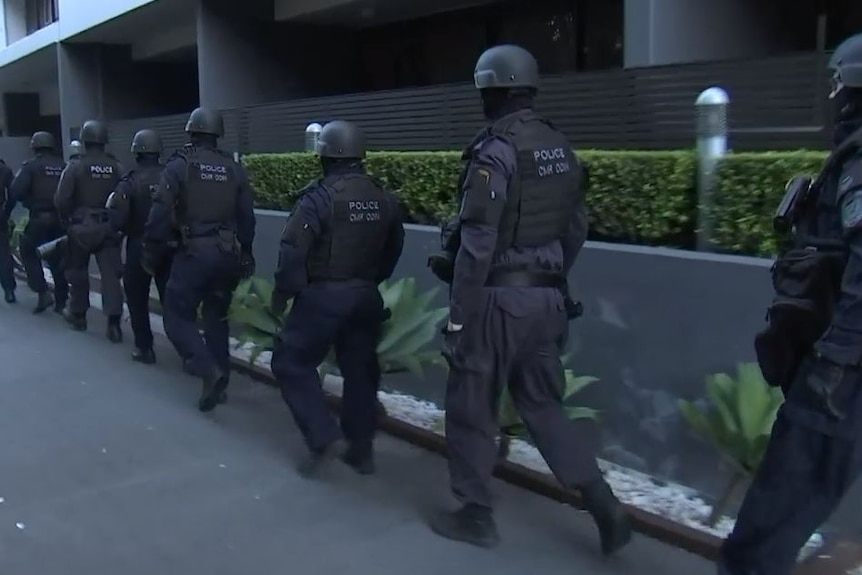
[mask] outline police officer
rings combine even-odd
[[[156,360],[153,348],[153,337],[149,316],[150,285],[154,278],[162,304],[170,268],[170,257],[160,263],[153,277],[141,267],[141,262],[144,228],[149,215],[153,197],[157,191],[164,167],[160,160],[162,142],[158,132],[146,129],[136,132],[131,144],[131,152],[135,155],[136,167],[125,175],[109,199],[110,220],[113,231],[127,235],[123,281],[135,344],[135,350],[132,355],[133,360],[152,365]]]
[[[145,227],[142,266],[153,276],[170,254],[177,224],[182,237],[182,244],[173,261],[165,293],[164,326],[168,337],[184,361],[186,371],[202,379],[203,387],[198,406],[201,412],[212,411],[224,398],[230,371],[228,312],[232,296],[240,278],[252,277],[255,267],[252,249],[255,231],[253,193],[244,170],[231,156],[218,149],[218,138],[224,134],[224,120],[220,112],[197,107],[190,115],[185,130],[189,135],[189,143],[170,157],[167,163]],[[201,337],[197,324],[197,311],[201,304],[205,338]]]
[[[70,143],[70,160],[79,159],[84,152],[84,147],[82,143],[78,140],[72,140]]]
[[[860,451],[862,416],[862,232],[862,33],[844,41],[834,52],[828,64],[832,74],[835,147],[816,180],[809,185],[787,187],[789,196],[802,195],[789,203],[800,207],[787,213],[784,201],[776,216],[777,229],[792,229],[772,273],[776,293],[769,313],[769,327],[755,340],[759,358],[767,382],[785,388],[785,402],[778,414],[767,450],[741,507],[733,530],[723,546],[719,567],[721,575],[790,575],[800,550],[812,534],[831,515],[862,470]]]
[[[282,235],[279,264],[275,276],[274,311],[281,315],[289,298],[295,298],[272,355],[271,370],[281,385],[282,395],[305,438],[311,456],[299,466],[300,474],[311,475],[337,454],[360,474],[374,473],[373,448],[377,414],[377,393],[381,375],[376,350],[386,313],[377,285],[391,276],[403,249],[404,232],[397,200],[365,172],[363,162],[366,152],[364,137],[358,127],[346,121],[328,122],[320,133],[317,146],[324,177],[308,186],[288,219]],[[341,429],[328,411],[317,368],[333,346],[344,383]],[[339,455],[342,435],[348,440],[347,450]]]
[[[496,460],[497,411],[501,382],[507,382],[513,401],[548,465],[564,487],[581,492],[585,508],[596,521],[604,554],[613,553],[629,542],[632,533],[626,513],[602,475],[596,460],[598,441],[594,421],[568,419],[563,409],[564,370],[559,357],[559,344],[568,328],[563,292],[564,281],[586,236],[586,211],[581,167],[566,137],[532,110],[539,79],[537,62],[529,52],[515,45],[500,45],[483,52],[476,65],[474,78],[488,123],[483,136],[474,142],[464,176],[459,224],[460,247],[455,258],[443,355],[451,366],[446,395],[446,426],[451,488],[463,506],[453,513],[442,513],[432,520],[431,528],[441,536],[487,548],[498,544],[489,483]]]
[[[10,187],[10,200],[7,207],[7,214],[11,212],[19,201],[29,210],[29,218],[20,243],[20,254],[27,276],[28,285],[39,297],[33,313],[41,313],[53,305],[56,313],[62,313],[68,297],[68,287],[62,261],[62,250],[58,249],[45,257],[54,281],[54,294],[52,295],[44,276],[42,260],[36,251],[39,246],[63,236],[63,229],[54,204],[54,198],[65,163],[58,153],[54,135],[40,130],[32,135],[30,143],[34,156],[23,164]]]
[[[16,303],[16,282],[14,274],[14,268],[10,245],[11,236],[14,229],[10,224],[10,215],[14,206],[7,208],[11,203],[9,199],[9,189],[14,176],[11,170],[0,158],[0,286],[3,290],[6,303]]]
[[[107,337],[116,344],[122,341],[121,319],[123,308],[121,242],[110,226],[106,204],[109,196],[121,179],[123,168],[119,161],[106,151],[108,132],[104,122],[89,119],[81,128],[80,138],[84,145],[84,154],[76,160],[71,160],[62,173],[56,194],[55,203],[62,220],[67,223],[66,275],[70,285],[70,302],[64,316],[73,329],[84,332],[87,328],[86,314],[89,308],[89,264],[91,256],[95,256],[101,277],[103,311],[108,318]]]

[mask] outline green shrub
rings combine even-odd
[[[578,152],[592,174],[588,200],[592,239],[651,245],[693,248],[697,226],[696,159],[693,151],[588,151]],[[718,183],[710,213],[717,251],[768,256],[775,250],[770,221],[789,178],[800,173],[817,173],[825,156],[824,152],[802,152],[732,153],[718,167]],[[372,152],[366,162],[369,172],[398,194],[412,223],[435,225],[456,212],[456,188],[461,165],[459,152]],[[319,162],[311,153],[248,155],[244,160],[257,191],[259,207],[289,210],[304,186],[320,176]]]
[[[710,213],[715,244],[723,251],[745,254],[769,256],[775,253],[776,245],[772,227],[773,215],[783,196],[786,184],[792,176],[802,174],[817,175],[826,157],[824,152],[801,151],[797,152],[779,152],[731,154],[721,162],[718,169],[718,180]]]
[[[693,152],[687,151],[646,152],[610,151],[583,151],[578,154],[590,168],[591,186],[589,197],[592,237],[636,243],[684,246],[689,243],[694,229],[695,168]],[[369,173],[382,181],[399,196],[411,222],[434,225],[456,213],[456,188],[461,167],[460,152],[374,152],[369,154],[366,163]],[[321,175],[318,161],[311,153],[248,155],[243,160],[257,192],[258,207],[289,210],[304,186]]]

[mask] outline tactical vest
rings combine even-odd
[[[128,236],[140,236],[143,232],[152,205],[152,201],[158,189],[164,166],[160,164],[136,169],[132,175],[131,209],[128,226]]]
[[[29,170],[32,180],[31,188],[29,192],[29,200],[26,207],[33,213],[46,212],[55,212],[54,199],[60,178],[66,163],[59,157],[50,155],[36,157],[29,161],[23,169]]]
[[[496,250],[498,254],[512,247],[541,247],[566,236],[574,214],[584,192],[581,186],[581,168],[566,137],[549,123],[528,109],[505,117],[491,126],[490,134],[505,137],[515,148],[517,161],[516,172],[507,192],[507,200],[498,229],[498,238]]]
[[[179,201],[178,218],[180,225],[192,227],[211,227],[211,232],[220,227],[234,229],[236,218],[236,207],[239,188],[233,159],[219,150],[203,148],[186,147],[181,154],[187,161],[187,175],[185,187]]]
[[[357,173],[327,177],[321,183],[330,191],[332,198],[332,212],[330,222],[315,245],[310,251],[308,259],[308,277],[310,282],[317,281],[360,279],[375,282],[378,278],[381,254],[388,237],[392,214],[389,194],[378,182],[366,175]]]
[[[848,252],[844,238],[838,196],[839,180],[844,164],[862,149],[862,129],[836,148],[827,159],[821,172],[809,188],[794,222],[792,240],[786,243],[771,269],[774,296],[767,312],[767,327],[755,337],[755,348],[761,370],[768,384],[788,390],[802,361],[831,324],[835,306],[839,299]]]
[[[76,204],[78,208],[93,209],[104,209],[108,198],[122,177],[120,163],[110,155],[98,152],[87,152],[79,158],[76,174]]]

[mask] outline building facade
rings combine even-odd
[[[476,57],[486,46],[506,42],[519,43],[537,54],[547,84],[539,101],[579,145],[593,147],[680,147],[691,134],[692,104],[698,92],[712,84],[728,85],[733,100],[731,118],[750,142],[818,145],[824,128],[822,61],[827,51],[847,35],[862,29],[862,3],[851,0],[824,0],[789,3],[778,0],[356,0],[3,0],[0,15],[0,153],[35,130],[48,129],[68,141],[86,118],[105,118],[124,139],[135,126],[158,125],[175,137],[174,119],[199,104],[227,110],[231,146],[243,152],[300,148],[304,124],[347,116],[364,124],[378,149],[451,149],[482,122],[469,82]]]

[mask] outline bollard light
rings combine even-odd
[[[308,152],[316,152],[316,146],[319,135],[323,127],[321,124],[315,122],[308,125],[305,131],[305,150]]]
[[[698,173],[698,219],[697,246],[699,250],[708,251],[712,244],[712,231],[710,215],[716,178],[716,169],[719,162],[727,153],[728,141],[728,128],[727,113],[730,100],[726,91],[719,87],[710,87],[702,92],[695,102],[696,114],[696,142]]]

